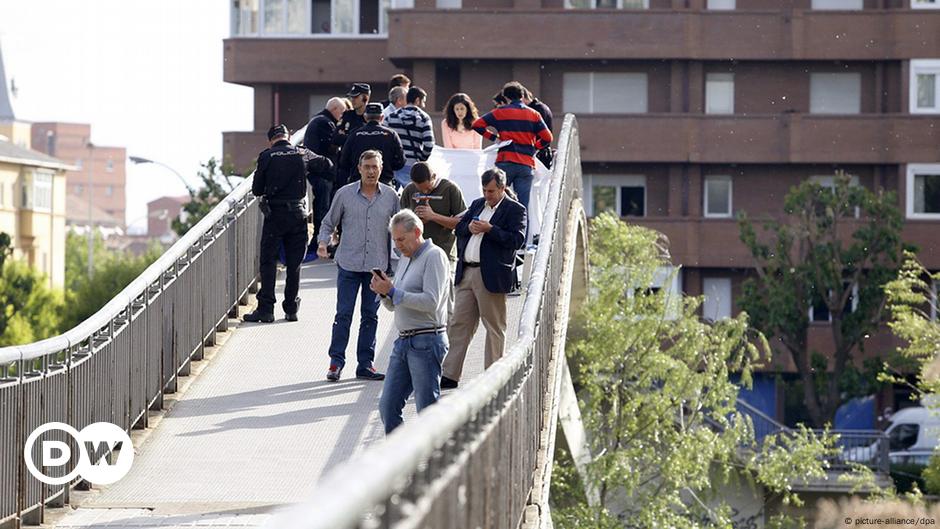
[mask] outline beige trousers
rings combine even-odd
[[[481,319],[486,332],[484,364],[486,369],[504,354],[507,320],[506,295],[490,293],[485,287],[479,267],[465,267],[461,283],[456,287],[455,302],[453,317],[448,326],[448,338],[450,349],[443,362],[443,376],[456,381],[460,379],[467,350]]]

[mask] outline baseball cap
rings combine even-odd
[[[364,115],[378,116],[383,114],[383,106],[379,103],[370,103],[366,105]]]
[[[369,84],[365,83],[353,83],[346,96],[353,97],[363,94],[371,94],[371,88]]]
[[[283,124],[272,126],[267,133],[267,137],[269,141],[275,137],[279,135],[289,135],[289,132],[287,126]]]

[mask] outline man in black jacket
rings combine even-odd
[[[326,157],[335,164],[338,160],[338,148],[332,142],[336,129],[336,125],[346,109],[342,99],[335,97],[329,100],[323,110],[311,119],[307,126],[304,138],[304,146],[318,155]],[[323,218],[330,206],[330,200],[332,195],[333,181],[319,176],[312,184],[314,195],[314,200],[312,206],[314,225],[314,233],[319,233],[320,226]]]
[[[269,323],[274,321],[276,262],[282,242],[285,250],[286,282],[282,305],[287,321],[297,321],[300,265],[305,254],[307,243],[307,230],[305,200],[307,192],[306,182],[329,177],[334,167],[330,160],[305,148],[292,146],[288,140],[289,134],[286,125],[276,125],[267,132],[271,146],[259,155],[251,192],[256,196],[262,197],[259,206],[264,216],[261,239],[260,260],[261,288],[257,296],[258,304],[256,310],[243,316],[244,321]]]
[[[484,361],[485,369],[502,357],[505,345],[506,317],[506,297],[516,282],[516,252],[524,245],[526,228],[526,208],[506,194],[506,173],[497,167],[483,173],[481,180],[484,196],[474,201],[464,213],[455,228],[458,255],[455,276],[456,294],[452,321],[448,322],[448,335],[450,350],[444,360],[441,387],[447,389],[457,387],[468,347],[481,320],[486,331]]]
[[[383,157],[383,165],[379,182],[390,186],[394,178],[394,172],[402,168],[405,162],[402,144],[398,134],[391,129],[380,124],[383,108],[380,103],[371,103],[366,106],[364,116],[367,121],[365,125],[355,130],[348,138],[342,150],[338,167],[336,184],[337,189],[357,179],[358,175],[356,169],[361,154],[368,150],[377,150],[381,152]]]

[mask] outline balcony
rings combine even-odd
[[[248,85],[270,83],[323,83],[346,84],[352,81],[383,81],[399,72],[385,58],[387,54],[387,39],[372,37],[300,38],[263,38],[247,37],[224,39],[224,81]]]
[[[455,10],[410,9],[389,11],[388,56],[392,59],[506,59],[508,49],[513,59],[552,60],[710,59],[715,60],[870,60],[903,59],[933,56],[940,45],[940,11],[911,10],[817,11],[806,10],[780,11],[573,10],[553,9],[529,10],[518,9]]]
[[[795,114],[717,116],[681,114],[636,114],[632,115],[578,115],[582,147],[582,160],[593,162],[787,163],[847,163],[896,164],[940,159],[940,116],[896,114],[867,114],[843,116]]]
[[[658,231],[667,236],[670,242],[670,251],[674,263],[693,268],[751,268],[755,264],[749,251],[740,240],[740,232],[736,219],[708,219],[697,217],[627,217],[625,221]],[[902,232],[902,240],[918,246],[918,257],[927,268],[933,270],[940,269],[940,243],[935,234],[939,223],[935,221],[918,221],[906,220]],[[847,240],[861,222],[850,221],[845,223],[840,235]],[[755,218],[755,224],[759,227],[763,217]],[[752,217],[756,214],[760,215],[764,212],[750,212]]]

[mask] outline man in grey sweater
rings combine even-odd
[[[382,297],[382,305],[395,313],[395,324],[400,336],[395,342],[390,358],[379,406],[382,420],[387,435],[402,423],[402,411],[409,396],[414,392],[418,412],[439,400],[442,363],[448,349],[446,329],[450,270],[447,256],[443,250],[424,238],[422,221],[411,210],[403,210],[392,217],[389,226],[393,241],[403,257],[399,260],[394,283],[385,275],[375,271],[369,288]]]

